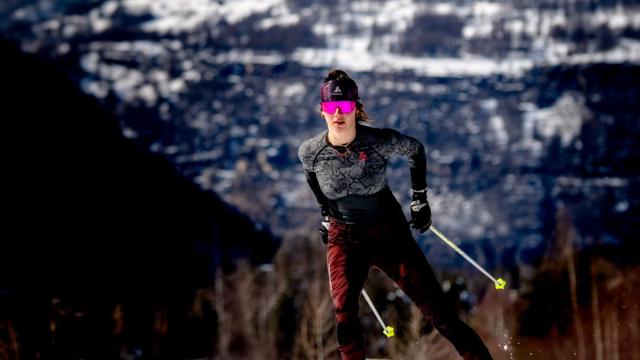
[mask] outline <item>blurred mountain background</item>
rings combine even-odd
[[[637,296],[640,208],[640,110],[637,85],[640,81],[640,3],[636,1],[458,1],[372,0],[366,1],[210,0],[8,1],[0,2],[2,109],[9,183],[5,189],[6,233],[3,237],[0,294],[0,356],[25,358],[35,353],[81,358],[108,354],[113,357],[309,359],[336,356],[321,242],[314,233],[320,216],[296,155],[300,143],[326,128],[318,113],[318,89],[328,69],[343,68],[357,81],[365,107],[378,127],[391,127],[422,140],[427,147],[428,178],[434,223],[489,271],[506,277],[510,291],[497,293],[471,267],[429,233],[415,235],[452,298],[489,343],[496,358],[562,358],[574,353],[578,359],[640,358],[640,334]],[[369,323],[371,354],[419,359],[430,348],[432,358],[447,358],[452,351],[408,310],[404,299],[385,278],[373,275],[367,286],[387,317],[409,324],[399,333],[422,340],[393,345],[379,338],[375,322]],[[399,201],[409,205],[409,176],[404,158],[390,162],[389,182]]]

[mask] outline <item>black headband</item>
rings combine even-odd
[[[321,87],[321,102],[332,101],[341,101],[345,100],[350,101],[357,101],[359,98],[358,93],[358,89],[354,81],[350,79],[348,80],[331,80],[323,83]]]

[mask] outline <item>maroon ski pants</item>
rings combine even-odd
[[[358,314],[358,300],[371,267],[376,266],[385,273],[408,295],[421,311],[427,321],[430,321],[439,332],[452,343],[464,359],[491,359],[490,353],[478,335],[470,327],[460,320],[454,305],[445,301],[443,292],[425,256],[414,239],[403,213],[391,216],[373,224],[347,224],[331,218],[327,249],[327,261],[331,294],[334,306],[339,350],[343,360],[365,360],[365,352]]]

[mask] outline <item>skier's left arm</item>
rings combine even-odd
[[[431,225],[431,211],[427,197],[427,189],[426,174],[427,168],[425,148],[420,141],[413,137],[405,135],[393,129],[387,129],[389,138],[390,152],[407,158],[410,169],[411,179],[411,186],[413,190],[411,205],[412,226],[422,232],[428,230]]]
[[[393,129],[385,129],[388,137],[387,142],[389,155],[397,155],[405,157],[408,161],[411,177],[411,186],[414,191],[424,191],[427,187],[426,177],[427,167],[425,149],[424,145],[420,141],[413,137],[401,133]]]

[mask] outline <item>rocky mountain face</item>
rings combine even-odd
[[[357,80],[363,101],[376,126],[394,128],[422,140],[427,146],[429,194],[435,224],[482,265],[505,275],[511,288],[520,290],[520,278],[533,287],[520,325],[524,332],[546,334],[554,325],[548,309],[568,324],[565,262],[538,267],[542,253],[559,252],[570,258],[568,248],[586,249],[587,256],[578,257],[579,274],[588,274],[585,258],[594,255],[622,265],[636,262],[640,199],[640,111],[637,85],[640,79],[640,19],[637,0],[506,1],[328,0],[322,2],[281,0],[62,0],[7,0],[0,2],[0,89],[9,185],[3,198],[9,213],[0,252],[0,351],[19,343],[24,356],[139,358],[153,353],[172,358],[197,358],[229,349],[243,353],[257,330],[246,318],[255,316],[277,334],[278,354],[291,352],[301,320],[291,316],[311,299],[324,301],[324,316],[330,313],[321,255],[312,245],[299,239],[311,236],[319,222],[319,212],[303,177],[296,150],[303,140],[325,129],[318,112],[318,87],[329,68],[344,68]],[[249,270],[211,286],[217,268],[230,269],[238,258],[248,258],[255,264],[270,262],[278,244],[267,228],[279,236],[297,239],[274,272]],[[461,259],[427,233],[416,238],[439,271],[463,265]],[[389,163],[390,188],[404,205],[409,203],[409,173],[403,158]],[[478,298],[466,290],[447,294],[471,307]],[[612,304],[634,297],[617,290],[630,279],[610,288]],[[248,288],[268,300],[263,304],[246,295]],[[579,275],[581,292],[595,275]],[[263,314],[272,314],[279,330],[264,321]],[[218,328],[235,328],[225,341]],[[392,298],[382,290],[377,300]],[[463,288],[462,276],[454,282]]]
[[[300,142],[324,129],[317,110],[317,89],[328,68],[343,67],[358,81],[366,108],[378,126],[390,126],[423,140],[428,149],[430,195],[436,224],[488,267],[531,264],[553,238],[555,211],[567,207],[578,231],[580,245],[600,243],[633,246],[638,218],[638,94],[635,86],[640,58],[638,8],[634,1],[548,1],[531,3],[518,1],[322,1],[130,1],[6,1],[0,10],[3,36],[19,44],[22,49],[52,60],[84,90],[117,115],[124,135],[169,160],[182,174],[205,190],[213,190],[256,220],[282,233],[297,228],[315,229],[318,216],[295,153]],[[408,172],[401,158],[390,165],[390,185],[401,201],[408,202]],[[443,253],[449,250],[427,245],[434,239],[428,234],[419,238],[429,253]],[[459,259],[446,255],[433,261],[454,264]]]

